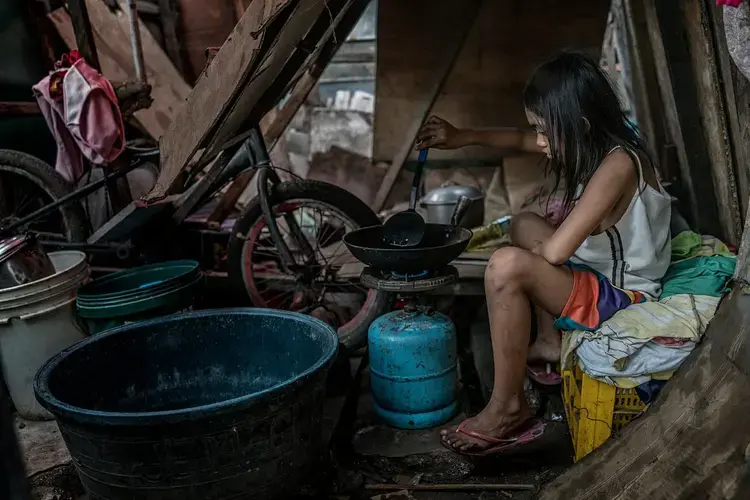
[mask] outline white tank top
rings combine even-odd
[[[644,180],[641,162],[636,154],[631,154],[637,163],[639,188],[634,195],[626,211],[617,223],[602,233],[588,237],[570,259],[572,262],[588,266],[602,274],[615,286],[627,290],[639,291],[652,297],[657,299],[661,292],[661,280],[670,264],[671,258],[670,222],[671,216],[671,198],[659,183],[657,191]],[[583,190],[579,188],[578,196]]]

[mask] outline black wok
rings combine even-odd
[[[381,271],[390,271],[403,274],[413,274],[425,271],[438,271],[460,255],[468,245],[473,232],[458,225],[470,203],[468,198],[462,197],[457,204],[452,220],[453,225],[437,224],[425,224],[425,233],[419,245],[407,248],[394,246],[386,243],[383,225],[367,227],[344,234],[343,240],[353,256],[366,265]]]

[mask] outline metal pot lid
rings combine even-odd
[[[421,199],[420,204],[424,206],[435,205],[451,205],[456,203],[461,196],[465,196],[472,201],[484,199],[484,195],[481,190],[470,186],[447,186],[435,189],[430,191]]]
[[[14,237],[3,239],[5,240],[0,241],[0,262],[4,261],[26,245],[27,239],[27,235],[19,235]]]

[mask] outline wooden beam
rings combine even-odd
[[[658,85],[642,0],[622,0],[627,32],[626,36],[627,50],[629,55],[630,71],[633,83],[633,101],[639,128],[647,140],[649,145],[657,155],[657,159],[662,155],[658,154],[665,145],[664,128],[663,120],[656,118],[662,116],[662,104],[659,94]],[[664,169],[661,174],[667,178]]]
[[[712,25],[708,10],[716,10],[714,5],[708,7],[706,3],[701,1],[679,3],[684,14],[683,21],[687,36],[688,48],[692,58],[698,106],[703,133],[710,163],[706,165],[692,165],[691,175],[695,176],[695,169],[709,172],[717,204],[719,228],[713,228],[713,234],[722,237],[725,242],[735,245],[739,244],[742,233],[742,217],[735,174],[735,165],[730,143],[730,134],[724,100],[722,96],[724,89],[720,81],[717,52],[712,35]],[[698,210],[704,210],[702,204]]]
[[[621,432],[545,487],[539,496],[540,500],[574,499],[578,500],[613,499],[715,499],[746,498],[750,487],[748,468],[750,425],[750,346],[747,339],[750,328],[750,297],[738,287],[724,301],[708,326],[705,337],[643,415],[629,424]]]
[[[328,7],[328,11],[322,14],[310,30],[298,49],[278,76],[278,80],[284,82],[292,79],[306,59],[310,58],[307,70],[294,86],[290,95],[281,110],[273,109],[261,121],[261,127],[269,152],[273,148],[314,86],[318,79],[337,49],[344,41],[361,16],[370,0],[334,0]],[[223,222],[233,209],[238,200],[253,177],[253,171],[237,177],[208,218],[208,222],[215,224]],[[267,99],[275,103],[281,98],[280,92],[276,91],[273,95],[264,95],[263,99]],[[310,57],[307,51],[314,46],[320,46]],[[328,39],[323,45],[318,44],[327,31]]]
[[[734,279],[745,284],[750,284],[750,212],[745,217],[743,236],[738,250],[737,265],[736,264]]]
[[[68,0],[68,9],[71,19],[77,47],[83,58],[87,61],[89,65],[96,69],[101,69],[92,27],[90,22],[86,0]]]
[[[147,75],[151,88],[151,96],[154,101],[150,108],[137,111],[133,116],[146,132],[156,139],[163,135],[174,119],[190,91],[190,87],[146,27],[141,23],[141,34]],[[86,0],[96,42],[101,49],[101,66],[99,71],[115,85],[136,79],[130,47],[130,39],[127,15],[123,12],[116,14],[111,12],[101,0]],[[71,19],[65,9],[58,9],[48,15],[64,42],[71,48],[76,48],[76,40],[73,32]]]
[[[184,54],[178,37],[179,13],[175,0],[158,0],[159,13],[166,52],[181,75],[185,76],[185,65]]]
[[[284,105],[275,116],[265,133],[266,139],[270,149],[287,128],[299,108],[305,101],[317,83],[321,75],[339,48],[345,41],[351,31],[354,27],[369,4],[371,0],[354,0],[348,2],[339,21],[325,43],[309,63],[307,69],[296,82]]]
[[[225,221],[235,208],[236,203],[251,181],[254,178],[255,170],[246,170],[238,175],[227,190],[222,196],[217,205],[207,219],[207,223],[219,225]]]
[[[713,181],[710,168],[711,160],[701,118],[695,75],[690,50],[685,41],[687,36],[680,2],[676,3],[670,0],[643,0],[660,88],[668,125],[678,153],[681,175],[681,181],[688,198],[690,213],[685,214],[697,230],[709,234],[715,234],[719,219],[716,194],[713,188]]]
[[[722,12],[723,9],[716,8],[711,0],[704,0],[708,5],[707,11],[711,19],[712,27],[711,31],[716,51],[716,62],[720,74],[721,94],[729,126],[728,139],[734,163],[741,214],[745,214],[750,208],[750,145],[750,82],[740,72],[730,56]]]
[[[385,203],[396,181],[404,163],[414,148],[414,142],[418,132],[437,99],[464,45],[466,39],[474,24],[481,5],[481,0],[468,1],[462,17],[458,22],[454,32],[455,38],[450,39],[446,47],[442,49],[446,54],[442,64],[436,72],[432,86],[427,93],[427,97],[415,114],[409,127],[403,143],[394,157],[385,176],[374,200],[373,209],[377,212],[383,209]]]
[[[0,116],[11,116],[34,115],[39,115],[41,112],[36,102],[6,101],[0,101]]]
[[[326,2],[315,0],[253,0],[212,62],[198,81],[178,116],[160,142],[162,169],[155,188],[147,197],[157,199],[170,191],[179,175],[200,148],[206,148],[198,163],[205,165],[221,151],[220,145],[238,134],[245,119],[256,111],[259,99],[275,79],[299,43],[326,6]]]

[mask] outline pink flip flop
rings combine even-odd
[[[556,386],[561,385],[562,381],[561,375],[553,370],[551,364],[547,363],[545,366],[546,371],[540,371],[536,370],[527,364],[526,369],[527,376],[533,381],[541,385],[548,386]]]
[[[470,419],[465,420],[457,427],[455,432],[463,434],[473,438],[491,444],[488,448],[478,452],[464,451],[454,448],[441,437],[441,442],[444,446],[458,454],[470,456],[484,457],[500,453],[510,448],[529,443],[540,437],[544,432],[546,425],[542,419],[533,418],[529,420],[516,429],[512,435],[504,438],[497,438],[483,434],[477,431],[464,428]]]

